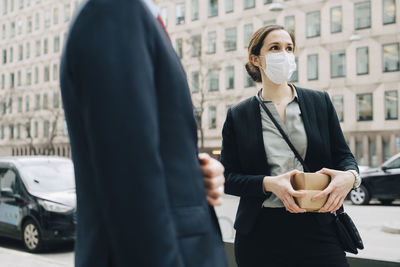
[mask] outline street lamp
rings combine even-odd
[[[283,10],[284,8],[283,4],[281,3],[272,3],[269,7],[269,11],[278,12]]]
[[[349,38],[350,41],[356,41],[361,40],[361,36],[357,34],[352,34]]]

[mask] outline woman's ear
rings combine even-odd
[[[250,62],[254,65],[260,68],[262,68],[259,56],[258,56],[251,54],[250,57]]]

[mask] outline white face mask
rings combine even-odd
[[[277,84],[281,84],[289,80],[293,73],[296,69],[295,57],[291,52],[290,54],[284,51],[279,53],[270,53],[265,56],[266,62],[266,68],[264,71],[266,75],[273,83]]]

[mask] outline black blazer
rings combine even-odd
[[[255,96],[239,103],[228,110],[227,117],[223,129],[223,140],[221,156],[221,161],[225,167],[225,174],[226,180],[225,193],[240,196],[240,202],[236,216],[235,227],[240,233],[245,234],[250,232],[261,210],[262,203],[269,194],[265,195],[263,191],[263,177],[270,175],[270,171],[264,147],[262,132],[260,108]],[[298,95],[299,104],[307,136],[308,144],[305,162],[312,172],[317,171],[324,167],[340,170],[358,170],[357,164],[345,141],[335,110],[327,93],[295,87]],[[333,218],[329,213],[313,215],[323,224],[330,222]]]
[[[223,244],[213,210],[208,205],[197,154],[197,132],[189,89],[184,71],[168,37],[160,25],[140,0],[88,0],[73,21],[63,55],[61,69],[61,89],[70,138],[75,169],[78,211],[78,218],[75,267],[130,266],[175,267],[223,267],[227,266]]]

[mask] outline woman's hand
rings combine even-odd
[[[343,203],[347,195],[353,187],[355,179],[355,176],[351,172],[347,171],[340,171],[324,168],[316,173],[319,173],[328,175],[331,177],[331,181],[327,188],[320,193],[314,196],[311,200],[316,200],[326,196],[330,194],[327,202],[318,212],[333,212],[339,209]]]
[[[292,213],[303,213],[307,211],[300,208],[295,202],[293,197],[302,197],[306,195],[306,192],[302,191],[295,191],[290,183],[291,177],[301,172],[297,170],[294,170],[278,176],[266,176],[263,182],[265,191],[268,191],[273,193],[284,203],[286,210]]]

